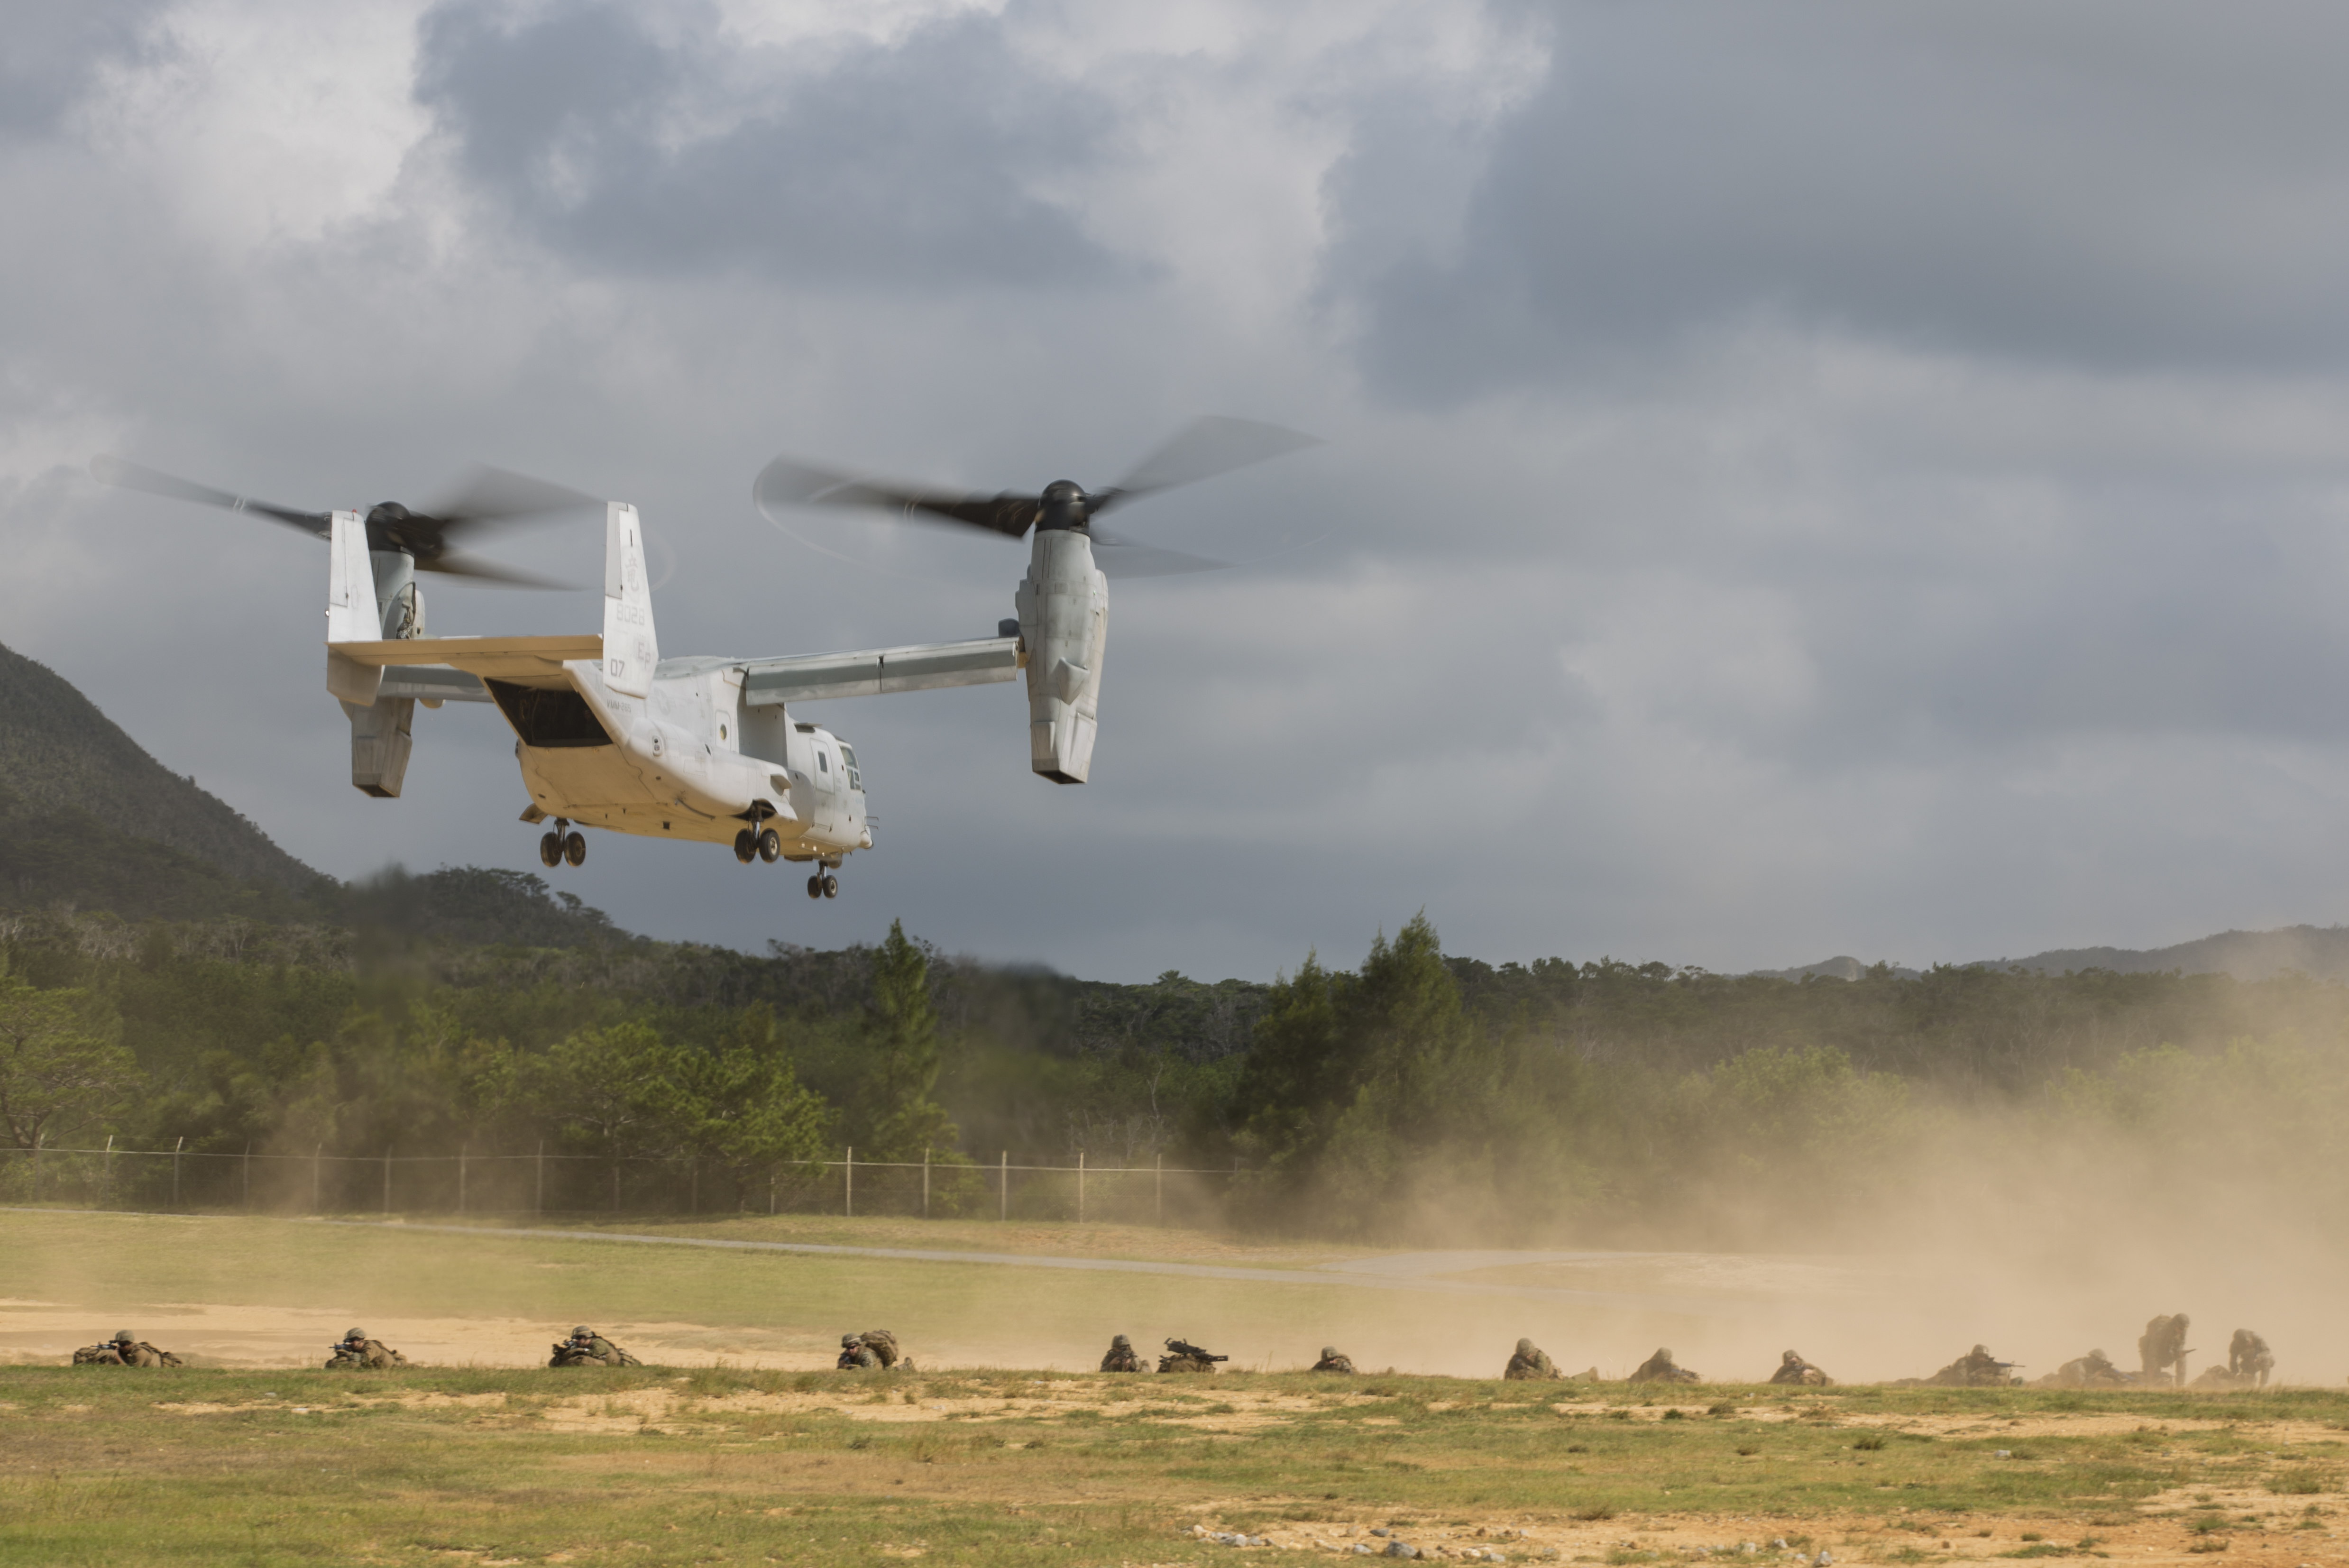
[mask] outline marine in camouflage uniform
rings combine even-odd
[[[1535,1346],[1529,1338],[1521,1338],[1516,1343],[1516,1348],[1503,1374],[1504,1378],[1509,1380],[1534,1380],[1558,1379],[1561,1376],[1547,1353]]]
[[[325,1365],[326,1369],[386,1369],[408,1366],[404,1357],[380,1341],[368,1337],[361,1327],[355,1326],[348,1330],[343,1340],[332,1346],[333,1354]]]
[[[95,1346],[78,1348],[73,1354],[72,1364],[150,1367],[176,1367],[183,1365],[180,1357],[139,1339],[128,1329],[119,1331],[111,1340]]]
[[[2253,1379],[2258,1387],[2264,1387],[2274,1366],[2274,1359],[2267,1343],[2258,1332],[2247,1329],[2237,1329],[2231,1336],[2228,1371],[2238,1377]]]
[[[585,1366],[632,1367],[642,1365],[637,1359],[585,1325],[575,1326],[568,1340],[555,1345],[549,1365],[554,1368]]]
[[[2001,1362],[1992,1357],[1984,1345],[1977,1344],[1970,1352],[1923,1381],[1929,1386],[1976,1387],[2019,1386],[2021,1380],[2011,1374],[2013,1364]]]
[[[2158,1315],[2149,1321],[2138,1342],[2142,1365],[2141,1380],[2147,1383],[2168,1381],[2182,1384],[2185,1378],[2185,1358],[2189,1353],[2186,1342],[2189,1321],[2186,1314]]]
[[[1808,1363],[1796,1351],[1789,1349],[1783,1353],[1781,1365],[1767,1380],[1772,1385],[1811,1387],[1832,1387],[1833,1379],[1821,1369]]]
[[[913,1371],[911,1361],[905,1357],[892,1333],[885,1329],[845,1334],[842,1337],[842,1352],[836,1363],[836,1369],[885,1370],[898,1367]]]
[[[1651,1357],[1631,1373],[1628,1380],[1632,1383],[1662,1382],[1692,1384],[1702,1382],[1702,1376],[1695,1371],[1680,1367],[1675,1364],[1670,1348],[1660,1347]]]
[[[1170,1339],[1165,1342],[1168,1353],[1159,1358],[1157,1367],[1159,1373],[1205,1374],[1214,1375],[1217,1363],[1216,1358],[1197,1346],[1185,1345],[1183,1341]]]
[[[2137,1378],[2117,1367],[2102,1349],[2092,1349],[2086,1356],[2064,1363],[2052,1374],[2036,1381],[2040,1387],[2073,1388],[2120,1387],[2134,1385]]]
[[[1334,1346],[1326,1346],[1321,1348],[1319,1360],[1309,1369],[1313,1372],[1353,1375],[1357,1371],[1350,1358],[1339,1352]]]
[[[1112,1344],[1101,1360],[1100,1370],[1104,1373],[1144,1373],[1150,1369],[1133,1349],[1129,1336],[1121,1334],[1113,1336]]]

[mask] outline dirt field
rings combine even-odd
[[[2064,1558],[2288,1564],[2339,1562],[2349,1397],[2302,1393],[2209,1398],[1983,1391],[1691,1389],[1673,1400],[1452,1379],[1236,1375],[1209,1378],[625,1371],[369,1374],[22,1370],[0,1372],[0,1563],[823,1563],[934,1557],[942,1562],[1213,1563],[1252,1552],[1382,1556],[1399,1540],[1427,1559],[1696,1565],[1723,1555],[1779,1566]]]

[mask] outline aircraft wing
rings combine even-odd
[[[1014,679],[1022,662],[1019,637],[1009,636],[954,643],[744,661],[744,701],[756,707],[827,698],[870,696],[1004,682]]]
[[[574,660],[595,662],[603,657],[603,638],[598,634],[581,635],[420,638],[327,643],[329,655],[360,666],[386,668],[385,692],[394,696],[464,696],[459,689],[412,692],[389,690],[396,680],[441,676],[419,666],[440,665],[471,676],[499,679],[523,685],[564,685],[564,663]],[[485,700],[485,692],[471,699]]]

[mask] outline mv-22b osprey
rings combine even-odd
[[[494,703],[514,732],[530,824],[553,821],[539,841],[542,863],[582,865],[588,847],[580,825],[656,838],[730,844],[738,861],[813,862],[809,897],[836,897],[843,858],[874,843],[862,773],[853,748],[826,728],[793,718],[792,707],[815,700],[1005,682],[1026,671],[1032,771],[1061,784],[1086,781],[1094,748],[1108,609],[1106,577],[1198,570],[1220,564],[1107,534],[1091,521],[1115,503],[1293,450],[1312,438],[1251,420],[1197,420],[1113,488],[1094,494],[1063,480],[1035,494],[967,495],[851,479],[780,458],[759,475],[753,500],[771,519],[789,508],[873,507],[1032,542],[1030,570],[993,638],[779,658],[661,657],[653,615],[642,526],[633,505],[606,501],[603,625],[599,635],[429,637],[416,573],[434,571],[519,585],[556,586],[454,552],[451,542],[496,523],[597,502],[574,490],[488,469],[454,502],[428,513],[385,502],[367,511],[304,511],[234,495],[109,457],[92,466],[104,481],[266,517],[327,540],[326,686],[349,717],[353,785],[372,797],[398,798],[410,755],[414,708],[450,701]]]

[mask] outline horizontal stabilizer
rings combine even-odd
[[[566,661],[599,662],[603,655],[603,639],[597,634],[580,635],[419,638],[328,643],[329,652],[359,665],[394,666],[442,665],[477,676],[526,682],[538,678],[561,676]]]
[[[445,666],[386,665],[380,694],[384,697],[405,697],[436,701],[464,701],[488,703],[492,700],[480,676]]]
[[[965,642],[746,661],[743,688],[745,703],[760,706],[829,698],[882,695],[1011,681],[1020,665],[1019,642],[1012,636]]]

